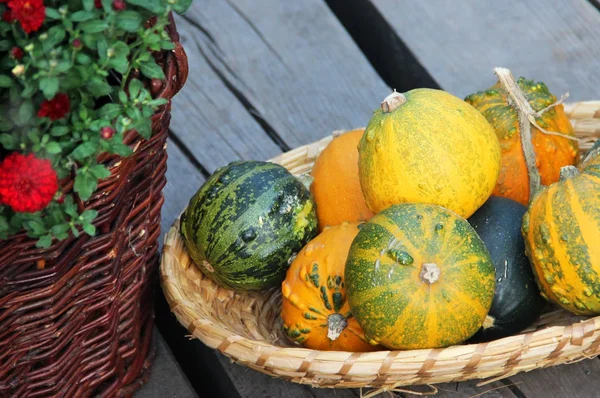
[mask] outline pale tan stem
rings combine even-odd
[[[433,263],[423,263],[421,269],[419,276],[421,280],[425,283],[430,284],[430,285],[438,281],[440,276],[441,272],[437,264]]]
[[[383,112],[388,113],[392,112],[396,109],[402,105],[407,102],[407,98],[402,94],[395,91],[389,95],[382,101],[381,106]]]
[[[518,116],[521,142],[529,177],[529,201],[531,202],[536,194],[541,188],[541,178],[538,170],[536,166],[536,156],[533,148],[531,128],[531,123],[529,119],[529,115],[535,115],[536,112],[532,109],[524,94],[517,84],[509,69],[503,68],[494,68],[494,72],[498,77],[500,82],[509,94],[509,103],[515,110]]]

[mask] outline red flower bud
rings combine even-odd
[[[62,204],[64,203],[65,199],[65,195],[63,194],[61,194],[56,200],[57,203]]]
[[[106,126],[108,127],[103,127],[100,132],[101,137],[104,139],[109,139],[113,137],[115,132],[115,130],[111,127]]]
[[[99,9],[100,8],[102,8],[101,0],[94,0],[95,7]]]
[[[22,49],[18,47],[13,47],[11,50],[11,55],[14,59],[18,60],[22,59],[22,58],[24,54]]]
[[[77,38],[75,39],[74,39],[72,43],[73,47],[77,49],[81,48],[82,44],[81,40]]]
[[[126,8],[126,5],[124,0],[113,0],[113,8],[118,11],[123,10]]]

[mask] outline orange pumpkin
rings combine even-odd
[[[335,137],[320,154],[316,160],[311,174],[314,179],[311,186],[311,190],[317,207],[317,212],[319,231],[322,231],[324,227],[338,225],[345,221],[350,222],[368,221],[373,215],[366,204],[361,189],[358,173],[358,154],[357,145],[363,134],[363,128],[347,132]]]
[[[322,350],[359,351],[371,351],[379,349],[366,342],[362,329],[352,315],[347,301],[344,277],[345,264],[350,246],[359,231],[358,224],[343,223],[340,225],[327,228],[303,248],[293,261],[282,284],[282,316],[285,334],[292,340],[308,348]]]
[[[521,142],[517,111],[508,103],[508,93],[499,82],[487,90],[467,96],[465,100],[481,112],[493,127],[500,142],[502,154],[501,163],[501,170],[493,195],[506,197],[527,205],[529,200],[529,179]],[[532,141],[536,158],[536,165],[541,177],[541,183],[546,186],[559,181],[561,166],[574,165],[579,156],[579,149],[576,141],[556,135],[547,134],[532,126],[531,131]],[[521,77],[517,82],[534,111],[538,112],[556,102],[556,97],[550,93],[545,83],[531,81]],[[557,105],[536,118],[536,123],[546,131],[558,133],[569,136],[574,136],[573,129],[562,105]]]

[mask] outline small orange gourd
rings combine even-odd
[[[338,135],[334,135],[333,139],[319,155],[316,160],[311,174],[314,179],[311,186],[311,190],[317,207],[317,214],[319,231],[322,231],[324,227],[338,225],[345,221],[350,223],[354,222],[367,221],[374,215],[366,204],[361,189],[358,174],[358,153],[357,146],[365,129],[357,129]]]
[[[292,262],[282,286],[282,316],[285,334],[292,340],[308,348],[322,350],[354,351],[358,352],[371,351],[379,349],[366,342],[363,331],[351,313],[346,297],[344,277],[345,264],[350,246],[359,231],[358,224],[341,223],[343,224],[327,228],[303,248]]]
[[[506,89],[499,82],[487,90],[467,96],[465,101],[473,106],[483,114],[494,129],[500,143],[502,153],[500,174],[493,195],[507,197],[527,206],[529,199],[529,178],[521,141],[519,123],[517,112],[509,101],[509,95]],[[536,159],[536,165],[543,185],[549,185],[558,181],[561,167],[569,165],[574,165],[579,156],[579,150],[577,141],[557,135],[544,133],[532,125],[531,130],[532,142]],[[543,82],[536,82],[520,77],[517,82],[532,109],[537,112],[555,103],[556,99]],[[550,132],[557,132],[566,136],[574,136],[573,129],[568,118],[564,112],[563,105],[559,104],[539,115],[535,119],[537,125]]]

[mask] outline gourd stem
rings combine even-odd
[[[566,166],[561,167],[559,180],[562,181],[566,181],[567,179],[575,177],[579,175],[580,173],[578,168],[574,166],[570,165]]]
[[[430,285],[438,281],[441,273],[439,267],[434,263],[423,263],[421,269],[419,276],[421,280],[425,283],[430,284]]]
[[[327,320],[328,326],[328,332],[327,336],[331,341],[335,341],[341,334],[343,330],[347,327],[348,324],[345,317],[338,313],[334,313],[329,315]]]
[[[509,103],[515,110],[518,116],[521,142],[529,177],[529,202],[530,204],[534,197],[541,188],[541,178],[536,165],[536,156],[533,147],[531,128],[531,123],[535,121],[536,112],[531,107],[527,99],[522,91],[519,87],[509,69],[496,67],[493,72],[498,76],[500,82],[509,94]]]
[[[407,102],[407,98],[402,94],[395,91],[389,95],[382,101],[381,106],[383,112],[388,113],[392,112],[396,109],[402,105]]]
[[[482,327],[485,330],[491,328],[493,328],[495,325],[495,318],[489,315],[488,314],[484,320]]]

